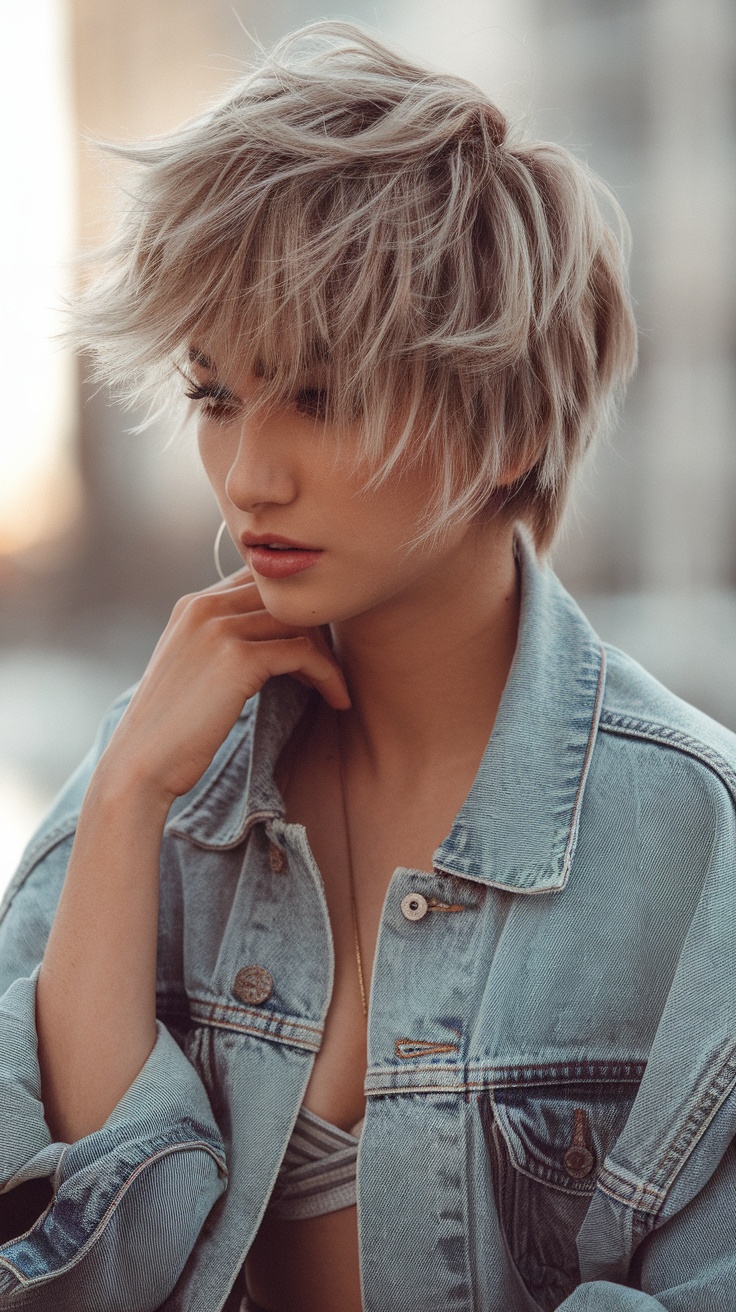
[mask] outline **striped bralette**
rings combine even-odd
[[[356,1204],[356,1172],[358,1147],[363,1124],[363,1118],[347,1132],[326,1121],[305,1106],[301,1106],[268,1207],[270,1214],[285,1219],[300,1219],[323,1214]]]

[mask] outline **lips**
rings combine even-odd
[[[256,573],[266,578],[277,579],[303,572],[317,563],[323,553],[322,549],[305,544],[274,534],[259,535],[247,533],[241,535],[241,541],[248,554],[250,564]]]
[[[311,544],[307,544],[273,533],[266,533],[260,534],[245,532],[240,535],[240,540],[246,548],[280,546],[301,550],[316,551],[321,549]]]

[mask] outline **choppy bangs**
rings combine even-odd
[[[260,374],[259,404],[281,401],[314,377],[327,389],[329,418],[341,427],[359,422],[357,460],[366,458],[377,482],[400,462],[432,460],[437,470],[437,497],[427,516],[428,534],[504,500],[526,517],[540,546],[552,539],[571,470],[613,404],[634,364],[635,342],[622,247],[626,224],[614,199],[583,163],[555,144],[515,141],[501,112],[474,86],[407,63],[354,25],[319,22],[283,41],[212,110],[160,141],[117,150],[135,167],[135,176],[118,234],[98,257],[106,267],[77,303],[77,339],[94,354],[97,371],[131,399],[168,389],[192,346],[211,354],[224,381],[250,367]],[[604,196],[619,228],[617,236],[600,213]],[[509,489],[496,490],[516,470]]]

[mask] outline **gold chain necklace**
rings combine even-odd
[[[368,1009],[361,954],[354,880],[352,849],[346,795],[345,777],[340,712],[335,711],[337,735],[340,783],[344,826],[348,859],[348,870],[354,941],[363,1016],[367,1017]]]

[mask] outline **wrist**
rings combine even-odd
[[[125,812],[163,827],[175,794],[161,786],[160,782],[140,767],[120,760],[103,753],[90,781],[85,803],[91,802],[97,807],[109,808],[118,814]]]

